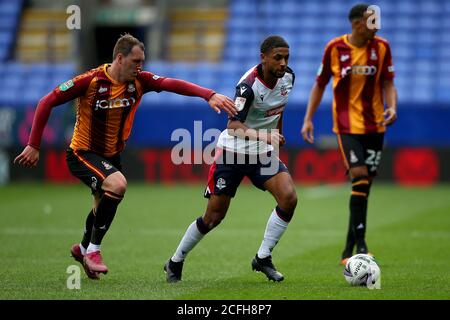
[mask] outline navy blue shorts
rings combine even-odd
[[[280,172],[289,172],[284,163],[276,156],[271,153],[260,155],[243,155],[225,151],[221,149],[217,149],[215,161],[211,166],[209,172],[207,186],[204,195],[205,198],[209,198],[211,194],[220,195],[224,194],[234,198],[237,189],[244,177],[247,176],[256,187],[265,191],[264,184],[265,182]]]
[[[344,158],[344,162],[346,166],[347,170],[354,167],[361,166],[367,166],[368,172],[370,176],[376,176],[381,159],[383,147],[384,133],[372,133],[370,134],[339,134],[338,139],[339,145]]]

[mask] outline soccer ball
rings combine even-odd
[[[343,272],[346,280],[350,285],[357,286],[361,285],[374,286],[379,279],[381,275],[381,271],[378,265],[373,257],[369,255],[365,254],[358,254],[351,257],[348,261]]]

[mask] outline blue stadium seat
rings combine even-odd
[[[17,17],[11,15],[5,14],[2,12],[0,12],[0,32],[6,31],[11,32],[15,27],[17,23]]]
[[[450,76],[444,76],[446,77],[442,77],[436,88],[436,94],[435,92],[436,99],[437,101],[442,103],[443,102],[448,104],[450,101],[450,89],[449,91]]]
[[[219,64],[200,64],[176,63],[151,61],[146,63],[145,69],[160,75],[189,80],[218,90],[222,89],[234,94],[233,87],[245,71],[255,64],[259,62],[259,46],[262,39],[272,33],[280,34],[287,39],[291,47],[290,65],[297,74],[297,89],[293,94],[291,101],[306,101],[326,44],[334,37],[350,32],[350,25],[347,20],[348,11],[355,1],[349,0],[338,1],[330,0],[319,1],[311,0],[298,1],[292,0],[247,0],[231,0],[226,42],[223,55],[225,60]],[[423,102],[436,100],[450,102],[449,92],[450,56],[450,1],[428,0],[411,1],[407,0],[380,0],[376,3],[381,7],[382,19],[382,30],[378,33],[390,42],[396,68],[396,82],[402,99],[416,99]],[[24,98],[13,94],[19,85],[23,85],[22,79],[33,73],[35,82],[46,82],[45,90],[49,86],[66,80],[76,73],[76,65],[24,65],[13,63],[8,65],[0,64],[0,83],[11,90],[0,95],[0,101],[18,99],[33,101],[45,89],[29,80],[30,90]],[[12,1],[0,0],[0,61],[8,57],[15,36],[10,27],[16,21],[13,17],[20,13],[22,1]],[[168,100],[177,103],[182,103],[184,98],[171,94],[151,94],[142,101],[147,102]],[[325,94],[324,101],[331,101],[331,91]],[[278,14],[283,19],[275,19]]]
[[[442,59],[446,59],[448,61],[449,58],[450,60],[450,47],[446,46],[441,46],[439,49],[439,54],[441,58]]]
[[[0,104],[3,105],[15,107],[20,107],[20,101],[18,101],[19,94],[17,90],[6,90],[6,86],[0,93]]]
[[[5,15],[15,16],[18,15],[22,5],[22,0],[16,0],[12,1],[1,1],[0,4],[0,13],[4,14]]]
[[[402,13],[403,14],[416,14],[417,12],[421,12],[419,10],[419,7],[416,1],[401,0],[403,1],[397,1],[397,11]]]
[[[21,101],[23,104],[30,105],[36,105],[39,101],[39,100],[48,92],[42,89],[44,88],[36,87],[29,87],[21,96]]]
[[[14,36],[12,32],[8,31],[0,31],[0,46],[8,46],[12,43],[13,39]]]
[[[309,15],[315,14],[318,15],[323,13],[324,11],[324,6],[320,2],[314,1],[308,1],[304,3],[303,3],[301,7],[301,10]]]
[[[441,12],[442,8],[442,1],[433,1],[429,0],[431,1],[423,1],[420,3],[419,12],[423,14],[438,14]]]
[[[257,1],[253,1],[249,0],[250,1],[231,1],[230,8],[230,15],[234,17],[238,17],[242,16],[247,17],[253,15],[257,12]]]
[[[68,74],[72,75],[72,76],[76,74],[77,68],[75,64],[73,63],[68,62],[66,63],[58,63],[51,66],[52,72],[58,74]]]

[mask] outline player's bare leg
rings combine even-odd
[[[263,272],[269,280],[277,281],[281,281],[285,278],[280,272],[278,272],[272,262],[271,252],[278,242],[285,231],[294,213],[297,203],[297,197],[294,184],[290,175],[286,172],[281,172],[265,182],[264,187],[271,192],[277,202],[277,206],[272,212],[269,218],[261,245],[255,257],[252,261],[252,268],[256,271]]]
[[[232,197],[225,195],[211,195],[208,201],[206,212],[203,216],[198,218],[190,224],[178,246],[173,256],[168,260],[164,266],[164,270],[166,273],[166,280],[170,283],[181,281],[183,264],[187,255],[207,233],[215,227],[222,221],[226,214]]]

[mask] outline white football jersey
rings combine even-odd
[[[239,81],[236,88],[235,101],[235,105],[238,111],[237,115],[229,118],[232,120],[239,120],[248,127],[256,130],[260,129],[264,129],[268,130],[277,128],[278,122],[287,103],[289,94],[292,89],[295,80],[295,76],[292,70],[288,67],[284,76],[278,80],[273,88],[269,88],[260,75],[262,74],[262,65],[259,64],[246,72]],[[255,154],[266,153],[273,150],[273,147],[262,141],[248,140],[229,135],[226,128],[221,134],[218,140],[217,147],[236,153]]]

